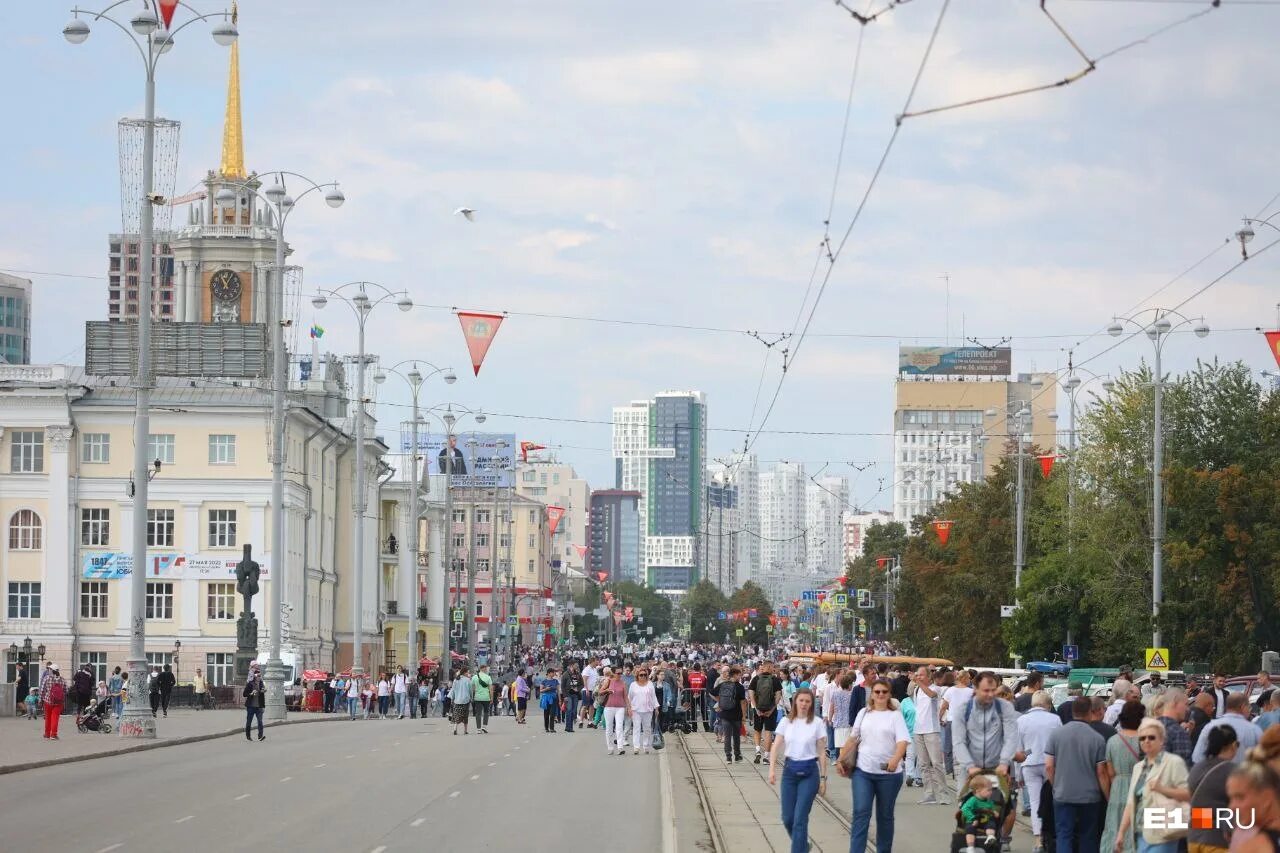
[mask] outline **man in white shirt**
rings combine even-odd
[[[393,692],[396,705],[397,719],[403,719],[405,715],[405,706],[407,695],[407,680],[405,672],[402,667],[393,678]]]
[[[1110,726],[1115,727],[1118,722],[1120,713],[1126,701],[1141,701],[1141,691],[1135,687],[1131,682],[1123,678],[1119,678],[1113,683],[1112,694],[1112,702],[1105,713],[1102,721]]]
[[[1026,791],[1036,849],[1041,849],[1042,822],[1039,813],[1039,803],[1046,778],[1046,757],[1045,748],[1054,730],[1062,727],[1062,721],[1054,711],[1050,694],[1042,689],[1033,693],[1030,710],[1017,719],[1017,741],[1015,760],[1021,759],[1023,780]]]
[[[815,698],[815,717],[822,718],[826,689],[830,682],[830,680],[826,670],[824,669],[814,678],[810,685]]]
[[[912,676],[912,688],[915,713],[913,736],[916,759],[925,792],[919,802],[921,804],[950,803],[945,781],[945,760],[941,737],[940,710],[942,703],[941,690],[933,685],[933,678],[927,666],[920,666]]]

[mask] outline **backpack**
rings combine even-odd
[[[774,676],[768,675],[756,679],[756,686],[754,690],[756,705],[758,709],[767,711],[775,707],[777,703],[776,691],[778,682]]]
[[[729,680],[721,683],[717,690],[717,708],[720,713],[729,713],[739,709],[739,702],[737,701],[736,690],[737,682]]]
[[[50,686],[49,695],[49,703],[56,705],[64,704],[65,696],[65,686],[61,680],[54,680]]]

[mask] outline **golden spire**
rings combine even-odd
[[[247,176],[244,166],[243,139],[240,96],[238,39],[230,46],[230,64],[227,99],[221,157],[220,174],[225,178],[243,179]],[[238,10],[235,2],[232,2],[232,23],[236,24],[238,20]]]

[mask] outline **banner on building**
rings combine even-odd
[[[1011,349],[1006,347],[933,347],[899,346],[899,373],[903,375],[959,375],[1006,376],[1011,373]]]
[[[516,446],[514,433],[462,433],[451,437],[441,433],[425,433],[420,431],[418,435],[419,451],[425,458],[425,471],[431,474],[445,474],[449,458],[453,458],[452,484],[457,487],[491,488],[513,486]],[[412,431],[408,423],[401,425],[400,447],[402,453],[409,453],[412,445]]]
[[[146,578],[151,579],[174,580],[192,579],[201,580],[214,580],[235,579],[236,565],[242,558],[242,554],[189,554],[174,552],[150,552],[147,556]],[[88,580],[122,579],[132,574],[132,554],[125,552],[92,552],[83,554],[82,567],[82,578]],[[259,563],[261,578],[269,578],[269,559],[255,554],[255,561]]]
[[[463,331],[475,375],[478,375],[482,363],[504,318],[498,314],[459,311],[457,315]]]

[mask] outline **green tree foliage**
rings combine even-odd
[[[906,525],[893,521],[882,524],[873,524],[864,531],[863,555],[848,565],[844,583],[856,616],[867,619],[869,633],[874,636],[884,636],[885,626],[883,599],[878,597],[873,599],[877,606],[867,610],[859,610],[855,605],[856,589],[871,589],[874,596],[883,596],[887,579],[886,569],[877,565],[878,558],[905,554],[908,538]]]
[[[744,634],[742,638],[743,642],[757,644],[769,642],[769,635],[766,629],[769,616],[774,612],[765,591],[752,581],[747,581],[733,593],[729,600],[729,611],[739,611],[755,609],[757,613],[756,617],[743,622],[732,623],[731,636],[736,640],[736,628],[743,628]]]
[[[644,622],[624,623],[624,627],[646,629],[652,626],[654,639],[671,631],[672,623],[672,606],[669,599],[642,585],[628,581],[609,585],[608,589],[616,595],[624,607],[630,606],[641,610]],[[633,640],[638,636],[634,630],[630,632]]]
[[[1000,620],[998,607],[1013,600],[1013,467],[1009,454],[983,483],[967,484],[935,510],[934,517],[954,520],[949,546],[940,546],[926,518],[916,519],[904,552],[904,577],[897,603],[903,638],[915,649],[976,663],[998,664],[1011,651],[1029,659],[1052,655],[1070,636],[1080,646],[1083,664],[1108,665],[1138,661],[1152,638],[1152,372],[1145,367],[1119,377],[1111,393],[1096,400],[1081,414],[1078,451],[1059,461],[1047,482],[1032,458],[1026,464],[1026,566],[1018,596],[1021,607],[1013,619]],[[1261,650],[1280,647],[1280,418],[1280,396],[1264,392],[1244,365],[1211,363],[1164,381],[1165,490],[1164,597],[1159,626],[1176,666],[1194,659],[1233,672],[1257,668]]]
[[[685,605],[689,613],[690,637],[693,642],[714,642],[723,637],[725,626],[719,619],[719,613],[729,610],[728,599],[715,584],[704,578],[689,593],[685,600]]]

